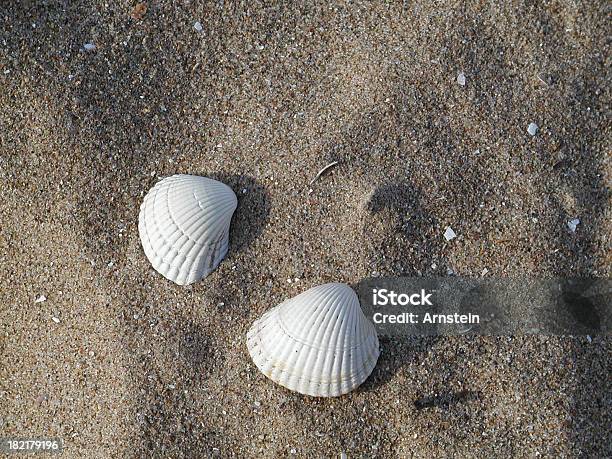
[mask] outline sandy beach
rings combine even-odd
[[[313,398],[286,390],[264,377],[250,360],[244,339],[252,322],[270,308],[320,283],[343,282],[354,285],[367,276],[611,276],[611,165],[609,13],[604,2],[422,2],[256,3],[152,1],[134,12],[137,1],[77,1],[1,2],[0,12],[0,437],[46,437],[63,439],[63,457],[341,457],[612,457],[611,352],[609,336],[381,338],[381,358],[369,379],[355,391],[338,398]],[[189,286],[177,286],[156,273],[144,255],[138,233],[138,213],[145,194],[159,179],[178,173],[207,176],[227,183],[238,196],[227,258],[205,279]],[[337,164],[311,184],[320,169],[337,160]],[[458,236],[448,242],[443,235],[449,225]],[[579,219],[574,232],[567,223]]]

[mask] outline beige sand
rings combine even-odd
[[[326,456],[433,457],[611,456],[610,344],[608,338],[495,338],[383,339],[383,353],[371,378],[358,391],[337,399],[314,399],[286,391],[261,375],[248,358],[244,337],[251,322],[271,306],[316,284],[331,281],[356,282],[375,271],[383,275],[446,275],[448,268],[461,275],[557,275],[610,276],[610,159],[608,14],[604,2],[534,2],[497,6],[458,2],[403,2],[260,6],[215,6],[188,1],[151,1],[141,22],[129,17],[135,2],[1,2],[0,16],[0,436],[62,437],[65,457],[232,457]],[[218,270],[203,281],[186,288],[173,285],[152,270],[141,249],[137,229],[138,206],[147,190],[161,177],[177,173],[208,175],[226,181],[239,195],[229,254]],[[340,164],[309,187],[317,171],[332,160]],[[441,236],[449,224],[459,236],[449,243]],[[576,233],[568,231],[567,220],[580,218]],[[534,138],[526,132],[531,121],[540,127]],[[456,82],[460,70],[466,75],[465,87]]]

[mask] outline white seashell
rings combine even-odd
[[[247,348],[255,365],[269,378],[288,389],[312,396],[338,396],[349,392],[365,381],[372,371],[380,354],[378,337],[374,328],[362,312],[357,295],[349,286],[337,282],[318,286],[284,302],[267,312],[253,324],[247,335]]]
[[[237,197],[227,185],[212,179],[190,175],[174,175],[158,182],[145,197],[140,209],[139,222],[139,232],[144,252],[155,269],[166,278],[180,285],[190,284],[204,277],[214,270],[225,256],[228,250],[230,221],[237,206]]]

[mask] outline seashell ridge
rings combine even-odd
[[[230,222],[237,205],[237,196],[227,185],[209,178],[191,175],[178,174],[162,179],[146,195],[140,209],[138,229],[144,252],[156,271],[168,279],[180,285],[187,285],[203,278],[216,268],[228,252]]]
[[[247,335],[247,348],[254,363],[268,378],[287,388],[307,395],[328,397],[341,395],[349,392],[365,381],[374,368],[380,353],[378,337],[374,328],[362,312],[357,295],[349,286],[337,282],[314,287],[266,312],[263,316],[254,322]]]

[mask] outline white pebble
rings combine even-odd
[[[452,240],[453,239],[457,236],[453,229],[449,226],[447,227],[446,228],[444,234],[445,239],[448,241]]]
[[[35,301],[35,303],[41,303],[45,301],[47,300],[45,299],[47,299],[45,295],[40,295]]]
[[[528,127],[528,132],[531,136],[535,136],[537,132],[538,128],[537,124],[533,123],[530,123]]]
[[[94,51],[96,49],[96,45],[92,43],[85,43],[84,45],[84,49],[87,51]]]
[[[487,268],[486,267],[482,270],[481,275],[482,276],[484,277],[488,272],[489,272]]]
[[[55,323],[59,323],[60,321],[60,319],[56,317],[52,317],[52,319]]]
[[[202,24],[198,21],[196,21],[194,25],[194,29],[198,32],[202,32],[203,28]]]
[[[573,219],[567,222],[568,227],[572,232],[576,232],[576,230],[579,223],[580,225],[580,221],[577,217],[576,219]]]
[[[457,78],[457,83],[462,86],[465,86],[466,82],[466,78],[463,72],[459,72]]]

